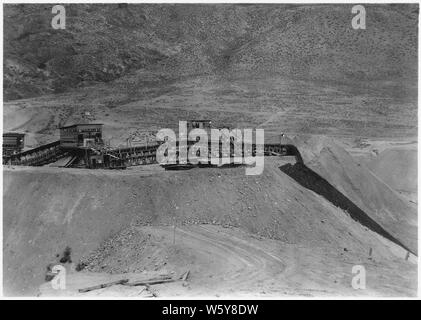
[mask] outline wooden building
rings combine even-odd
[[[191,120],[187,121],[187,131],[189,132],[190,130],[198,128],[206,130],[210,130],[212,126],[210,120]]]
[[[76,148],[91,147],[101,145],[103,145],[102,134],[102,128],[103,124],[74,124],[76,125],[66,126],[60,128],[60,146],[66,148]]]
[[[24,147],[24,138],[25,134],[19,133],[3,133],[3,141],[2,145],[3,149],[3,156],[7,156],[18,153],[22,152],[22,151]]]

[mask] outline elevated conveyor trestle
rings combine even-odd
[[[16,165],[37,166],[41,166],[50,163],[54,162],[68,155],[66,151],[60,148],[60,141],[53,142],[36,148],[15,154],[3,158],[3,163],[6,164]]]
[[[143,165],[157,163],[156,153],[159,146],[158,144],[119,148],[113,149],[101,146],[97,147],[81,148],[64,148],[60,146],[60,141],[56,141],[51,143],[29,150],[3,158],[3,164],[35,166],[40,166],[55,162],[65,157],[72,157],[65,167],[77,166],[78,167],[82,166],[88,168],[123,168],[130,166]],[[297,163],[304,163],[298,150],[294,145],[288,144],[284,145],[278,144],[264,144],[264,156],[294,156]],[[234,147],[231,145],[229,158],[234,158]],[[256,155],[256,147],[254,144],[250,153],[254,156]],[[210,163],[210,157],[212,153],[211,146],[209,144],[209,165]],[[223,156],[219,151],[219,157]],[[175,166],[182,165],[177,163]],[[244,157],[244,150],[242,154]]]

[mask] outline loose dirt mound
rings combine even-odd
[[[325,179],[339,191],[351,200],[356,205],[395,237],[403,243],[415,253],[417,250],[417,208],[406,200],[402,198],[386,184],[378,178],[365,166],[356,162],[347,152],[330,138],[317,136],[311,137],[297,137],[295,141],[304,159],[304,163],[318,174]]]
[[[39,284],[43,282],[46,265],[56,261],[56,255],[61,253],[68,245],[72,250],[72,260],[76,262],[97,248],[99,244],[129,226],[157,225],[172,225],[175,220],[178,225],[202,224],[207,223],[238,227],[255,235],[273,239],[289,245],[316,247],[327,247],[336,252],[352,252],[366,256],[370,246],[381,256],[391,256],[390,250],[384,246],[377,236],[352,219],[349,215],[320,196],[304,188],[279,170],[280,163],[266,159],[264,174],[257,176],[245,176],[245,168],[215,169],[196,169],[179,172],[160,172],[156,170],[148,172],[146,168],[129,170],[121,172],[50,168],[18,168],[4,170],[4,285],[6,294],[33,294]],[[135,248],[129,255],[139,250]]]

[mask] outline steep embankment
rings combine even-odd
[[[257,176],[245,176],[243,168],[217,169],[195,169],[181,172],[149,171],[139,168],[120,172],[49,168],[25,168],[7,169],[4,173],[4,285],[6,294],[32,294],[43,280],[47,264],[54,262],[68,245],[72,250],[72,259],[75,263],[83,256],[87,255],[109,237],[130,225],[159,224],[172,224],[175,218],[177,224],[192,224],[211,223],[238,227],[251,233],[280,241],[286,244],[313,247],[327,247],[333,252],[349,252],[366,257],[369,247],[373,247],[377,255],[388,256],[390,252],[373,232],[369,231],[322,197],[304,188],[279,170],[279,163],[267,159],[264,174]]]
[[[392,235],[399,240],[414,252],[417,252],[417,206],[400,197],[400,195],[372,173],[369,169],[362,164],[358,164],[347,152],[330,138],[318,136],[313,137],[298,137],[295,141],[302,154],[305,164],[326,180],[339,191],[353,202],[356,206],[367,214]]]

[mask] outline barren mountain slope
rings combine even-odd
[[[414,5],[366,5],[367,15],[367,30],[353,30],[351,24],[353,15],[351,11],[352,5],[193,5],[138,5],[104,5],[98,4],[66,5],[66,30],[55,30],[51,28],[51,5],[10,4],[5,6],[4,41],[5,99],[14,99],[54,92],[65,92],[71,87],[83,86],[95,82],[107,82],[138,70],[148,71],[148,80],[178,79],[182,76],[205,75],[261,75],[276,74],[288,79],[299,79],[342,82],[377,81],[391,81],[400,86],[408,81],[416,81],[418,7]],[[136,83],[142,85],[142,79]]]
[[[52,14],[48,5],[5,5],[4,99],[11,100],[4,105],[4,130],[27,132],[28,148],[53,140],[59,126],[79,121],[83,112],[89,112],[95,121],[105,123],[105,139],[116,146],[132,136],[143,140],[163,127],[176,128],[179,120],[198,118],[212,119],[216,125],[234,127],[263,127],[269,137],[280,132],[319,134],[332,136],[401,137],[415,136],[417,128],[417,48],[416,41],[418,17],[416,5],[367,5],[367,30],[354,30],[351,26],[351,5],[156,5],[67,5],[67,26],[65,30],[53,30],[50,25]],[[14,100],[27,97],[35,97],[31,99]]]

